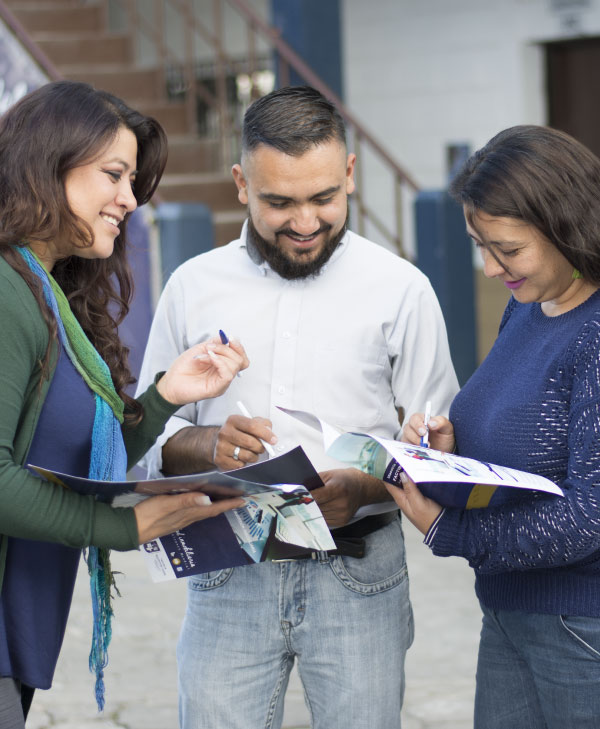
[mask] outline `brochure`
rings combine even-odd
[[[564,495],[561,489],[547,478],[526,472],[435,450],[424,446],[417,446],[365,433],[345,432],[329,424],[309,412],[279,408],[285,413],[322,432],[325,451],[331,456],[368,473],[375,459],[384,457],[387,464],[383,480],[396,485],[401,484],[400,473],[404,470],[426,496],[447,507],[480,508],[487,506],[492,502],[498,487],[536,490],[559,496]]]
[[[213,518],[203,520],[140,547],[153,580],[157,582],[230,567],[333,549],[335,544],[323,517],[309,490],[323,484],[301,446],[281,456],[230,472],[213,472],[155,479],[118,482],[106,482],[76,477],[30,465],[29,467],[48,480],[81,493],[95,495],[101,500],[116,505],[125,494],[145,498],[153,495],[194,490],[201,491],[215,500],[242,495],[246,502],[244,506]]]

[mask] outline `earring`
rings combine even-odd
[[[579,270],[575,268],[573,269],[572,278],[573,280],[580,279],[584,278],[583,277]]]

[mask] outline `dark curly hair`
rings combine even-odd
[[[158,122],[131,109],[119,98],[81,82],[59,81],[46,84],[22,98],[0,118],[0,253],[24,278],[36,297],[50,332],[50,341],[42,371],[48,376],[51,346],[57,335],[56,323],[44,301],[39,281],[34,277],[15,248],[32,240],[46,242],[69,240],[83,248],[93,245],[93,233],[89,225],[70,210],[65,189],[65,180],[69,171],[93,160],[111,143],[121,128],[129,129],[137,139],[137,173],[133,192],[139,206],[148,202],[155,191],[165,167],[167,154],[166,135]],[[109,367],[116,390],[125,402],[129,419],[138,420],[142,409],[126,392],[125,388],[134,381],[127,362],[128,349],[119,340],[118,327],[128,311],[133,291],[132,278],[127,259],[126,217],[115,241],[113,254],[108,259],[86,259],[74,255],[57,262],[51,272],[69,300],[72,310],[89,338]]]

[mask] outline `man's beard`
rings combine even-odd
[[[316,258],[309,261],[293,258],[281,249],[276,243],[270,243],[258,233],[250,215],[249,217],[248,226],[248,235],[249,241],[270,266],[274,272],[283,278],[289,280],[303,279],[310,277],[316,277],[335,251],[346,232],[348,223],[347,219],[339,232],[331,237],[327,237],[324,246]],[[332,225],[322,225],[318,232],[328,235]],[[294,233],[288,229],[281,229],[276,235]]]

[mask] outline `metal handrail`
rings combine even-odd
[[[36,43],[32,41],[27,31],[4,2],[0,0],[0,16],[5,23],[34,60],[47,75],[52,80],[61,80],[63,76],[54,65],[48,57]]]
[[[280,35],[279,31],[265,23],[249,5],[245,0],[224,0],[240,13],[252,27],[258,29],[265,38],[270,41],[277,51],[294,70],[311,86],[319,91],[334,104],[346,122],[350,124],[386,164],[393,169],[396,175],[416,191],[419,187],[416,182],[392,157],[384,148],[362,125],[330,87],[329,88]]]

